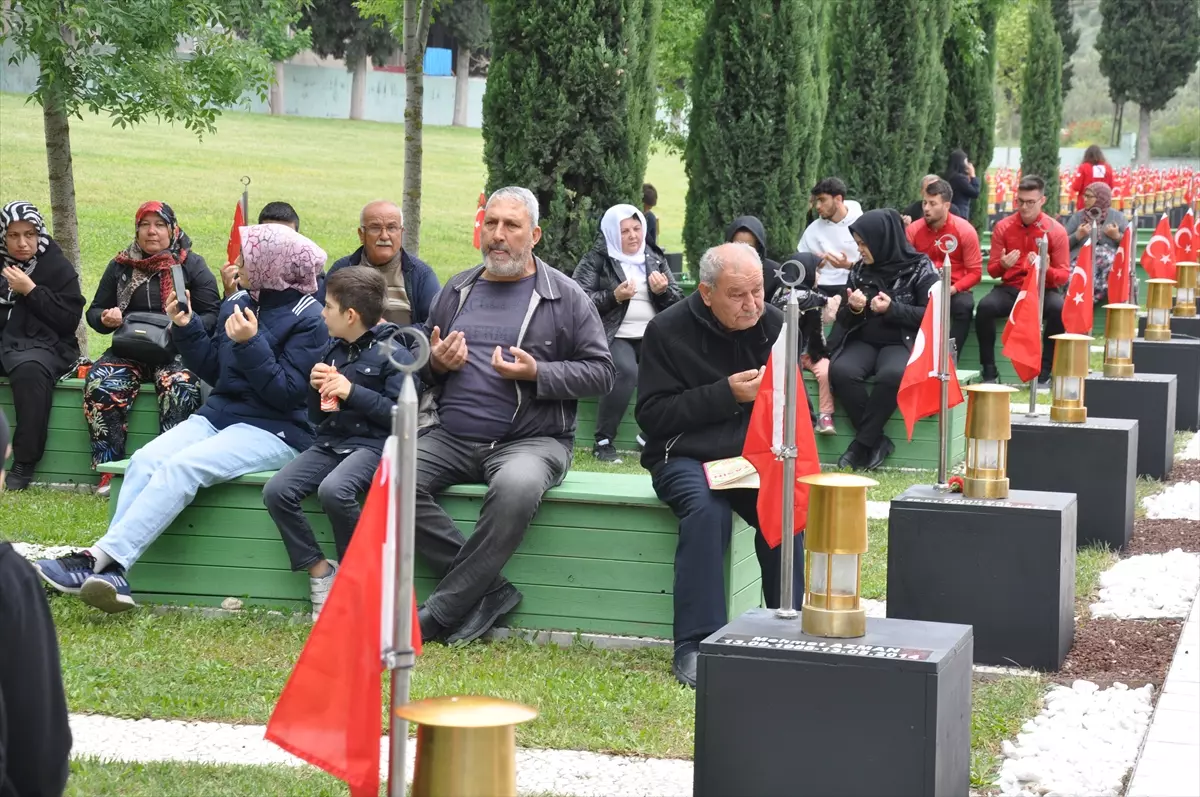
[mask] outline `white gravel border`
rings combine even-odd
[[[1180,459],[1186,459],[1193,460],[1200,459],[1200,433],[1192,433],[1192,437],[1183,450],[1176,456]]]
[[[1142,502],[1148,519],[1177,519],[1200,520],[1200,481],[1189,482],[1179,482],[1168,485],[1158,493],[1145,497]]]
[[[1100,589],[1097,602],[1089,606],[1092,617],[1127,619],[1186,618],[1191,610],[1194,599],[1200,587],[1200,556],[1176,549],[1168,553],[1138,555],[1121,560],[1100,575]]]

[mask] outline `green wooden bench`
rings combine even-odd
[[[36,480],[42,483],[69,484],[94,484],[98,477],[91,467],[91,450],[88,429],[83,413],[83,379],[71,378],[59,382],[54,390],[46,452],[37,467]],[[143,387],[130,411],[128,428],[127,453],[131,454],[159,434],[158,408],[153,386],[148,384]],[[0,377],[0,407],[12,423],[16,421],[12,391],[7,378]]]
[[[672,634],[673,561],[678,534],[676,517],[653,493],[648,475],[570,472],[561,486],[549,490],[521,545],[503,572],[524,593],[524,600],[505,622],[513,627],[669,638]],[[273,473],[263,471],[199,492],[193,502],[146,552],[129,574],[136,598],[152,603],[218,605],[227,597],[237,597],[250,604],[309,611],[307,573],[293,573],[277,530],[262,504],[262,488]],[[761,604],[760,572],[755,553],[753,529],[738,520],[725,564],[726,596],[730,617]],[[438,500],[466,535],[471,535],[486,491],[483,485],[462,485],[448,489]],[[312,499],[304,507],[326,555],[333,556],[332,534],[326,518]],[[415,579],[419,600],[427,596],[437,582],[417,556]],[[128,460],[100,466],[100,470],[113,473],[111,513]]]

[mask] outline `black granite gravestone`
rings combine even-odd
[[[914,797],[921,795],[966,795],[969,789],[970,767],[972,630],[966,626],[868,617],[865,637],[846,639],[819,638],[802,633],[800,619],[778,620],[772,610],[755,608],[701,642],[698,664],[693,794],[697,797]]]
[[[1172,317],[1169,322],[1173,337],[1177,336],[1185,338],[1200,339],[1200,316],[1193,317]],[[1147,318],[1145,313],[1140,313],[1138,317],[1138,324],[1137,333],[1138,337],[1143,337]]]
[[[1059,493],[1074,493],[1077,498],[1076,546],[1099,543],[1116,550],[1123,549],[1132,534],[1134,518],[1137,445],[1139,430],[1137,420],[1092,417],[1088,417],[1084,423],[1056,423],[1044,414],[1031,418],[1023,414],[1014,414],[1011,421],[1011,438],[1008,448],[1008,476],[1012,490],[1044,490]],[[1085,389],[1085,404],[1091,402]]]
[[[891,501],[887,574],[887,616],[894,618],[973,625],[976,663],[1055,671],[1060,667],[1071,646],[1074,633],[1075,565],[1077,503],[1074,494],[1014,491],[1004,500],[969,499],[919,484]]]
[[[1172,470],[1174,457],[1174,439],[1178,378],[1173,374],[1136,373],[1132,378],[1119,378],[1107,377],[1097,371],[1088,375],[1085,385],[1085,399],[1089,413],[1098,417],[1131,419],[1138,421],[1137,450],[1137,475],[1162,480]]]
[[[1175,374],[1178,378],[1175,430],[1200,430],[1200,340],[1173,338],[1168,341],[1148,341],[1138,338],[1133,341],[1133,360],[1136,373]]]

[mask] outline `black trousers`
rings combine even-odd
[[[969,290],[953,294],[950,300],[950,335],[953,340],[956,362],[958,354],[962,352],[966,342],[972,318],[974,306],[974,299],[972,294]]]
[[[338,561],[344,557],[361,512],[358,496],[366,492],[380,462],[381,454],[368,448],[356,449],[346,454],[339,454],[328,448],[313,446],[302,452],[273,476],[263,490],[263,502],[278,528],[294,571],[306,569],[326,558],[316,541],[314,533],[301,507],[301,502],[315,492],[332,528]]]
[[[54,388],[56,380],[49,370],[38,362],[27,362],[19,365],[7,374],[1,365],[0,374],[9,378],[14,398],[15,428],[12,438],[13,459],[14,463],[36,464],[43,458],[48,435],[48,426],[52,405]],[[0,451],[0,467],[3,460]]]
[[[882,436],[885,425],[897,408],[897,395],[910,352],[902,343],[880,347],[858,340],[851,340],[846,343],[840,353],[832,360],[829,371],[833,393],[841,403],[856,432],[855,440],[868,448],[873,448]],[[869,392],[864,380],[873,375],[876,379],[873,387]]]
[[[976,313],[976,326],[981,366],[995,368],[995,342],[997,335],[997,321],[1008,317],[1012,310],[1019,292],[1016,286],[1000,285],[992,289],[979,303]],[[1054,343],[1050,336],[1062,333],[1064,329],[1062,321],[1063,296],[1053,290],[1046,290],[1043,308],[1044,329],[1042,353],[1041,376],[1050,374],[1053,361]]]
[[[626,411],[638,381],[638,368],[640,357],[641,339],[631,339],[615,338],[609,346],[616,371],[616,375],[613,387],[598,403],[595,437],[597,442],[604,440],[614,441],[616,436],[619,424]]]

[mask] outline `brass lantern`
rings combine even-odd
[[[1121,378],[1129,378],[1134,376],[1134,366],[1132,358],[1132,343],[1136,333],[1138,306],[1134,304],[1118,303],[1106,305],[1105,346],[1103,372],[1106,377]]]
[[[1053,360],[1051,388],[1052,400],[1050,415],[1052,421],[1071,423],[1084,423],[1088,415],[1084,401],[1084,386],[1089,368],[1091,337],[1083,334],[1064,333],[1051,336],[1056,342]]]
[[[515,726],[537,717],[537,712],[529,707],[490,697],[474,696],[455,696],[426,699],[405,705],[395,711],[397,716],[418,724],[415,769],[411,790],[411,797],[441,797],[448,794],[457,797],[517,797]]]
[[[1176,264],[1176,278],[1177,284],[1175,302],[1173,313],[1175,317],[1195,317],[1197,313],[1197,303],[1198,273],[1200,273],[1200,263],[1192,262],[1181,262]]]
[[[1007,444],[1011,436],[1011,419],[1010,396],[1017,389],[1011,386],[996,384],[967,385],[968,401],[965,436],[967,447],[966,471],[964,479],[963,493],[966,498],[1000,499],[1008,497],[1009,481],[1006,476],[1007,462]]]
[[[1171,339],[1170,322],[1170,317],[1172,305],[1172,287],[1176,284],[1175,280],[1162,279],[1148,279],[1147,321],[1144,333],[1144,339],[1150,341],[1165,341]]]
[[[860,600],[861,576],[861,558],[867,551],[867,488],[877,484],[875,480],[854,474],[834,473],[819,473],[797,478],[798,482],[810,485],[805,543],[805,589],[801,618],[801,629],[806,634],[823,637],[844,638],[860,637],[866,634],[866,616]]]

